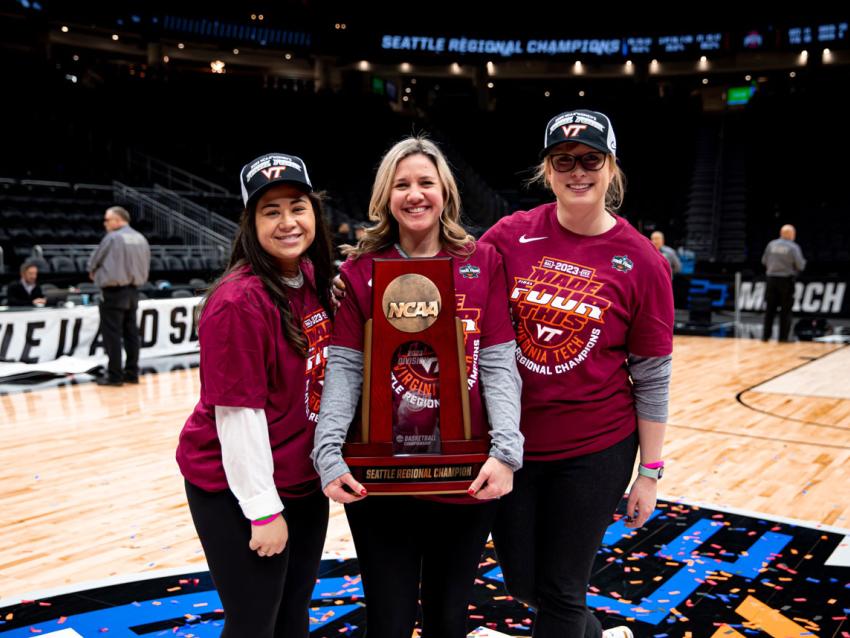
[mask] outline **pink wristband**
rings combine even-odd
[[[252,520],[251,523],[254,526],[263,526],[268,524],[272,522],[281,515],[277,512],[276,514],[256,520]]]
[[[664,462],[665,461],[662,460],[651,463],[641,463],[642,466],[648,469],[657,469],[663,467],[664,467]]]

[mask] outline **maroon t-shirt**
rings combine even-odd
[[[189,482],[210,492],[228,489],[215,422],[215,405],[265,410],[274,464],[274,481],[281,495],[294,497],[310,493],[319,487],[318,479],[309,456],[312,450],[314,430],[318,417],[327,350],[331,334],[331,324],[316,295],[310,263],[304,263],[305,284],[297,289],[287,289],[295,319],[301,325],[309,344],[308,357],[294,347],[285,339],[280,313],[259,278],[246,269],[233,275],[219,287],[207,301],[199,323],[201,397],[180,434],[177,459],[182,473]]]
[[[505,295],[504,271],[499,256],[491,246],[479,244],[468,259],[453,258],[452,268],[454,277],[457,316],[464,326],[464,341],[470,404],[471,429],[474,436],[483,436],[489,429],[479,381],[478,360],[480,349],[514,340],[514,334]],[[394,408],[407,426],[395,429],[394,452],[405,454],[434,452],[439,449],[439,431],[432,428],[439,415],[439,373],[435,353],[426,343],[408,342],[397,354],[388,383],[392,383]],[[372,261],[376,258],[403,258],[396,247],[388,247],[378,252],[347,260],[341,267],[341,274],[346,286],[346,295],[335,318],[331,345],[363,351],[364,323],[371,317],[372,301]],[[437,256],[452,256],[442,250]],[[474,501],[470,497],[464,496],[464,500]],[[457,500],[453,497],[438,500]]]
[[[671,354],[674,311],[669,264],[659,252],[622,217],[616,217],[616,226],[598,236],[581,236],[566,229],[558,222],[555,202],[503,218],[482,237],[481,242],[494,245],[503,258],[517,341],[516,357],[523,382],[521,429],[525,437],[525,458],[529,460],[553,460],[598,452],[623,440],[636,429],[637,421],[633,393],[626,364],[627,355],[662,356]]]

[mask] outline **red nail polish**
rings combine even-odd
[[[474,496],[475,492],[476,491],[472,488],[470,488],[468,489],[468,493],[470,496]]]
[[[361,496],[366,496],[367,494],[367,490],[364,488],[362,488],[360,492]]]

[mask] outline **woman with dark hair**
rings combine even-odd
[[[640,454],[639,474],[631,487],[626,509],[627,529],[641,528],[655,509],[657,481],[663,474],[662,448],[667,414],[674,314],[669,264],[653,245],[616,212],[623,200],[624,177],[616,159],[616,141],[610,118],[596,111],[579,110],[562,113],[548,122],[536,178],[553,192],[555,201],[502,218],[479,241],[494,247],[503,258],[518,347],[516,355],[523,381],[521,429],[525,437],[524,467],[515,474],[514,491],[502,500],[492,534],[509,593],[537,609],[532,635],[536,638],[628,638],[632,633],[625,625],[603,632],[599,621],[586,608],[586,592],[594,558],[632,475],[636,453]]]
[[[177,460],[183,474],[191,513],[226,614],[222,638],[309,636],[308,610],[327,528],[328,505],[309,457],[318,413],[330,327],[331,239],[323,218],[320,198],[313,190],[304,162],[294,155],[272,154],[257,158],[242,169],[240,179],[244,209],[227,270],[208,293],[201,310],[199,324],[201,398],[180,434]]]
[[[496,511],[496,500],[511,490],[513,472],[521,466],[522,438],[518,430],[520,381],[514,360],[514,338],[509,315],[501,260],[491,246],[477,246],[460,224],[460,200],[456,182],[440,149],[427,139],[412,136],[397,143],[384,155],[376,175],[369,207],[370,226],[340,269],[348,291],[336,317],[324,395],[313,455],[325,493],[336,502],[344,503],[361,570],[365,594],[368,638],[398,638],[412,635],[421,599],[423,636],[431,638],[459,638],[467,636],[467,611],[481,554]],[[363,380],[364,323],[371,317],[371,279],[374,259],[409,259],[435,257],[452,257],[456,316],[462,319],[472,433],[478,438],[490,433],[489,457],[468,488],[468,494],[437,496],[370,496],[350,472],[340,451],[355,413]],[[405,414],[406,426],[394,429],[394,449],[399,454],[431,453],[440,449],[439,428],[420,428],[423,423],[433,424],[439,411],[439,372],[434,364],[436,354],[427,343],[409,342],[400,347],[391,372],[396,415]]]

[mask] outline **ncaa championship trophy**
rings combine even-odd
[[[364,327],[364,375],[360,433],[344,445],[343,455],[355,479],[365,486],[370,494],[441,494],[464,493],[488,457],[489,441],[485,438],[473,439],[471,433],[463,328],[457,317],[451,257],[420,259],[374,259],[372,278],[372,316]],[[391,377],[399,352],[406,352],[409,359],[418,360],[417,354],[427,353],[438,365],[438,380],[437,385],[439,401],[413,396],[409,402],[396,396],[414,394],[414,390],[402,388],[402,380]],[[432,409],[416,409],[417,405]]]

